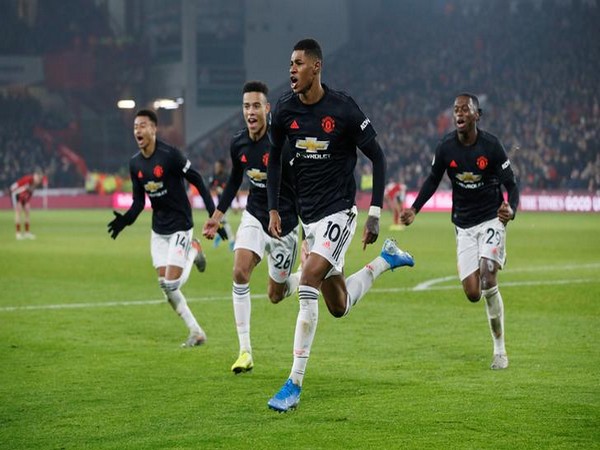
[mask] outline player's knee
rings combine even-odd
[[[491,274],[485,274],[485,275],[481,277],[481,284],[482,290],[489,290],[496,286],[496,279],[495,275]]]
[[[234,267],[233,272],[233,280],[235,283],[242,284],[248,284],[250,280],[250,276],[251,272],[248,270],[244,268]]]
[[[268,288],[268,297],[270,301],[274,304],[278,303],[285,298],[285,285],[281,285],[269,283]]]
[[[465,294],[468,300],[473,303],[476,303],[480,301],[482,295],[480,290],[467,290],[466,289]]]
[[[327,302],[326,302],[328,310],[332,316],[336,318],[340,318],[344,316],[346,313],[346,309],[347,309],[345,305],[337,304],[331,304]]]

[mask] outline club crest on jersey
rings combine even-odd
[[[162,166],[158,165],[156,165],[153,170],[153,173],[156,178],[160,178],[163,176],[164,172],[164,170]]]
[[[488,165],[488,160],[485,156],[481,156],[477,158],[476,162],[477,166],[480,170],[484,170]]]
[[[321,141],[314,137],[308,137],[304,139],[298,139],[295,144],[295,147],[299,149],[306,150],[307,153],[317,153],[318,151],[322,151],[327,150],[329,145],[329,141]]]
[[[334,131],[335,127],[335,121],[331,116],[327,116],[322,119],[321,124],[323,131],[324,131],[329,134],[330,133]]]
[[[264,166],[268,166],[269,157],[269,153],[264,153],[262,157],[262,162]]]

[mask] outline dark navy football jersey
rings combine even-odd
[[[498,138],[487,132],[478,129],[477,141],[470,146],[461,145],[456,131],[449,133],[441,140],[436,149],[430,174],[413,205],[418,212],[436,190],[444,174],[447,173],[452,185],[452,222],[462,228],[467,228],[497,217],[497,212],[503,200],[501,185],[505,186],[508,192],[508,202],[516,213],[519,197],[515,177],[505,150]]]
[[[348,94],[330,89],[324,84],[325,93],[321,100],[315,104],[307,105],[302,103],[297,95],[291,92],[282,96],[274,109],[270,133],[270,137],[275,147],[280,149],[287,137],[291,149],[296,180],[297,196],[300,215],[304,223],[311,223],[333,213],[352,207],[355,202],[356,186],[354,172],[357,160],[357,149],[376,137],[376,133],[369,120],[354,101]]]
[[[131,224],[143,208],[145,200],[145,193],[149,197],[153,211],[152,216],[152,230],[159,234],[170,234],[180,231],[187,230],[193,227],[191,207],[187,194],[185,180],[192,182],[199,190],[201,194],[205,194],[207,190],[199,173],[190,167],[190,163],[179,150],[157,139],[155,151],[149,158],[145,158],[140,151],[131,158],[129,166],[133,189],[133,199],[134,203],[127,215]],[[206,204],[210,215],[215,208],[211,199],[210,204]],[[201,187],[197,183],[202,183]]]
[[[247,201],[246,210],[260,221],[264,231],[268,233],[269,215],[267,196],[267,168],[271,145],[267,134],[257,141],[253,141],[250,137],[246,127],[233,136],[230,147],[230,153],[232,164],[232,171],[220,201],[217,208],[225,214],[242,182],[244,173],[250,182],[249,195]],[[289,149],[285,145],[282,157],[282,180],[279,195],[279,199],[282,235],[286,235],[298,225],[298,216],[295,197],[293,173],[290,165],[291,159]]]

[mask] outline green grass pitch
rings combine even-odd
[[[0,211],[0,449],[316,449],[325,448],[358,449],[416,448],[429,449],[600,449],[600,215],[521,213],[508,229],[508,265],[498,276],[506,310],[506,338],[511,367],[504,371],[490,371],[492,345],[483,304],[470,304],[463,295],[456,273],[454,232],[447,213],[422,213],[409,229],[389,232],[390,215],[384,212],[380,241],[363,252],[360,243],[364,214],[345,262],[348,275],[378,255],[384,236],[395,236],[401,247],[414,254],[417,266],[384,274],[347,318],[333,319],[320,299],[320,319],[298,410],[283,415],[270,411],[265,404],[289,376],[297,305],[296,296],[272,306],[266,298],[266,266],[261,264],[252,276],[252,334],[255,368],[252,373],[235,376],[229,371],[238,351],[230,294],[233,256],[225,244],[216,249],[202,239],[209,262],[205,274],[193,272],[183,291],[208,337],[208,345],[190,350],[178,347],[187,335],[184,325],[162,298],[149,257],[150,214],[146,212],[114,242],[105,231],[112,214],[109,210],[45,211],[32,211],[34,241],[15,241],[12,211]],[[206,215],[199,210],[195,215],[197,237]],[[230,214],[232,223],[237,226],[239,215]]]

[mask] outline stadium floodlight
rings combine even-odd
[[[181,103],[177,100],[170,99],[164,98],[160,98],[155,100],[153,104],[155,110],[160,108],[165,109],[177,109]]]
[[[119,109],[131,109],[135,108],[135,101],[131,99],[122,99],[117,102],[117,105]]]

